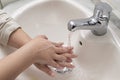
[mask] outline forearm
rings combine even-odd
[[[33,50],[35,49],[34,48],[32,45],[28,45],[28,44],[24,46],[19,49],[13,53],[7,56],[7,57],[0,61],[0,80],[13,80],[23,71],[31,65],[33,65],[31,64],[35,62],[34,61],[35,55]],[[32,51],[31,49],[32,49],[33,49]]]
[[[13,47],[18,48],[22,46],[31,40],[30,36],[25,33],[20,27],[19,29],[18,29],[11,34],[9,38],[8,45],[12,46]]]
[[[18,48],[25,44],[26,43],[30,40],[30,38],[21,28],[20,30],[20,25],[6,13],[4,11],[0,10],[0,20],[1,18],[0,25],[0,44],[4,45],[7,46],[5,45],[10,45],[10,46]]]

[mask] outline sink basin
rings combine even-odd
[[[21,25],[25,31],[29,34],[30,34],[31,37],[33,37],[39,34],[43,34],[47,35],[50,40],[55,41],[59,41],[57,42],[61,41],[66,42],[67,37],[68,35],[67,24],[69,20],[75,18],[75,19],[78,18],[85,18],[86,16],[86,14],[82,11],[84,11],[83,7],[78,8],[76,4],[71,1],[65,0],[66,1],[60,0],[56,0],[58,1],[52,0],[40,0],[38,1],[32,1],[31,4],[29,4],[15,12],[15,14],[13,14],[13,16],[20,25],[21,23]]]
[[[84,80],[119,80],[120,78],[119,73],[120,75],[120,52],[119,48],[120,50],[118,43],[120,42],[116,43],[116,40],[115,35],[113,35],[110,31],[109,29],[107,33],[107,34],[103,36],[95,36],[89,31],[79,31],[79,38],[77,38],[76,44],[74,44],[74,52],[80,55],[78,57],[76,60],[76,63],[80,65],[81,69],[85,70],[84,71],[84,73],[87,79]],[[72,42],[74,43],[76,42]]]
[[[71,45],[74,46],[74,52],[79,55],[73,62],[76,66],[76,67],[72,72],[64,74],[58,74],[53,78],[47,75],[41,71],[32,66],[26,70],[19,76],[18,76],[17,80],[49,80],[98,80],[120,80],[120,53],[119,40],[118,42],[119,37],[114,33],[113,28],[112,30],[110,25],[107,32],[108,33],[103,36],[96,36],[91,33],[91,31],[87,30],[80,30],[73,33],[72,32],[71,39]],[[43,34],[48,36],[49,40],[59,42],[64,42],[66,46],[68,42],[68,35],[69,33],[67,29],[67,25],[68,21],[72,19],[85,18],[89,16],[87,9],[83,6],[71,0],[35,0],[30,3],[17,10],[13,16],[16,20],[22,27],[31,37],[35,37],[36,35]]]

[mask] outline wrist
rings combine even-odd
[[[19,48],[24,45],[32,39],[20,28],[19,28],[13,32],[10,36],[9,38],[8,45],[13,46],[11,47]]]

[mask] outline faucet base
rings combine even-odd
[[[102,36],[106,34],[108,32],[106,31],[102,33],[97,33],[99,32],[95,30],[91,30],[92,33],[97,36]]]

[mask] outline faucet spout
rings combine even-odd
[[[110,18],[110,14],[112,10],[112,8],[106,3],[101,2],[99,3],[95,6],[94,13],[92,17],[86,19],[82,19],[70,20],[68,23],[68,30],[71,31],[75,31],[80,29],[83,30],[91,30],[93,34],[98,35],[96,36],[100,36],[106,34],[107,30],[108,23]]]
[[[86,19],[82,19],[70,20],[68,24],[68,30],[71,31],[75,31],[80,29],[85,30],[90,30],[94,29],[96,24],[97,24],[97,21],[93,18],[88,18]],[[98,25],[99,25],[99,24],[98,23]]]

